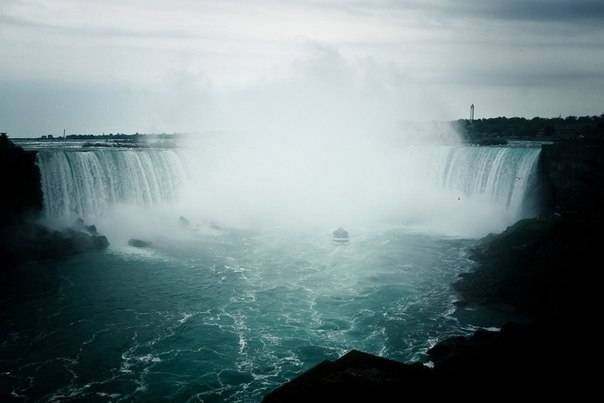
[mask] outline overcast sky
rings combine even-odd
[[[475,105],[475,118],[506,117],[598,116],[604,113],[604,0],[591,0],[131,0],[0,0],[0,130],[12,137],[37,137],[44,134],[81,133],[148,133],[199,132],[209,130],[274,130],[330,128],[392,129],[394,122],[412,120],[451,120],[468,118],[471,103]]]

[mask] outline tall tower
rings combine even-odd
[[[470,120],[474,120],[474,105],[473,103],[470,107]]]

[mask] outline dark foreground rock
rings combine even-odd
[[[431,368],[418,363],[407,364],[389,360],[354,350],[334,362],[325,361],[298,377],[265,396],[263,403],[328,401],[333,402],[411,402],[443,400],[482,401],[523,400],[529,398],[549,398],[563,396],[573,401],[588,400],[594,390],[591,356],[587,339],[578,345],[574,344],[580,331],[566,327],[564,323],[536,322],[529,324],[507,324],[499,331],[480,330],[470,337],[456,337],[441,342],[428,352],[435,366]]]
[[[423,365],[410,365],[390,360],[365,353],[353,350],[334,362],[324,361],[291,382],[267,395],[264,399],[264,403],[285,402],[329,401],[362,402],[409,401],[409,395],[415,393],[422,395],[422,399],[428,399],[444,395],[446,379]]]

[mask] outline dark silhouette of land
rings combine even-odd
[[[537,117],[530,119],[516,117],[510,118],[503,117],[469,120],[464,119],[451,122],[466,142],[481,145],[492,145],[505,144],[509,141],[517,140],[554,141],[585,139],[600,139],[604,137],[604,114],[597,116],[572,116],[553,118],[543,118]]]
[[[492,145],[505,144],[509,141],[517,140],[554,141],[585,139],[595,139],[604,137],[604,114],[597,116],[572,116],[552,118],[535,117],[531,119],[516,117],[509,118],[503,117],[476,119],[461,119],[447,122],[458,131],[465,142],[480,145]],[[57,136],[50,134],[41,135],[38,139],[44,141],[82,141],[85,147],[93,146],[98,147],[115,147],[119,146],[134,147],[159,146],[164,147],[175,147],[179,140],[189,135],[185,133],[153,133],[147,134],[138,132],[133,134],[121,133],[112,133],[99,135],[91,134],[67,134],[63,136]]]

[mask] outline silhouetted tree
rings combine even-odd
[[[7,133],[3,133],[0,133],[0,148],[6,148],[13,147],[14,145],[10,140],[7,135]]]

